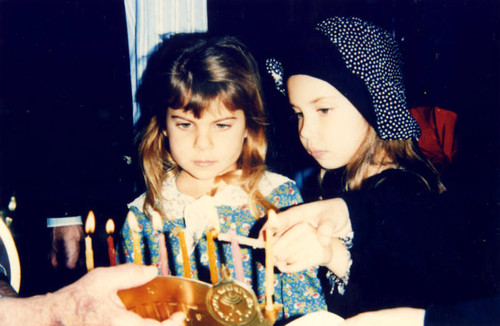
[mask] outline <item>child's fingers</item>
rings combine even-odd
[[[318,225],[316,233],[318,237],[318,241],[324,246],[326,246],[330,245],[331,240],[334,234],[335,227],[335,223],[329,219],[322,219]]]
[[[280,237],[277,240],[273,248],[275,258],[277,267],[283,272],[295,272],[304,270],[324,263],[330,260],[331,252],[326,249],[330,248],[322,245],[318,240],[316,229],[307,223],[300,223],[290,229]]]
[[[280,237],[284,233],[297,224],[303,222],[304,218],[302,213],[303,209],[299,206],[295,206],[283,212],[278,213],[275,217],[272,213],[267,221],[262,228],[259,234],[259,238],[263,239],[263,231],[268,230],[272,233],[274,237]]]
[[[277,260],[285,260],[287,261],[295,255],[296,249],[300,249],[302,246],[307,245],[307,240],[308,236],[308,232],[312,232],[312,227],[309,225],[304,223],[300,223],[291,228],[276,238],[273,248],[273,252]]]

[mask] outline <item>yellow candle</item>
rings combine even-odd
[[[218,273],[218,269],[216,259],[216,253],[214,239],[214,231],[210,230],[208,230],[206,234],[207,240],[207,250],[211,280],[212,284],[217,284],[219,280]]]
[[[88,214],[85,225],[85,233],[86,231],[87,235],[85,238],[85,248],[86,262],[87,270],[89,271],[93,269],[94,267],[94,262],[92,246],[92,240],[90,234],[94,232],[95,228],[95,216],[92,210],[88,212]]]
[[[265,270],[265,287],[266,305],[265,310],[273,310],[273,305],[274,283],[274,262],[272,250],[272,235],[269,230],[265,230],[265,265],[266,263]],[[276,218],[276,213],[272,210],[268,210],[268,221],[272,219]]]
[[[191,278],[192,276],[189,258],[184,232],[185,231],[181,230],[179,232],[179,240],[183,263],[184,275],[185,278]]]
[[[133,212],[129,211],[128,216],[127,214],[127,219],[131,230],[133,246],[133,255],[134,263],[139,265],[142,264],[142,255],[140,242],[139,225],[137,220]]]

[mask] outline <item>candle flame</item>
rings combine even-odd
[[[15,196],[11,196],[11,197],[10,201],[8,205],[8,209],[11,211],[15,211],[17,206],[16,198]]]
[[[87,217],[85,225],[85,231],[88,235],[88,233],[93,233],[95,229],[95,216],[93,211],[91,210],[90,210]]]
[[[133,212],[131,211],[129,211],[127,215],[126,219],[128,222],[131,230],[135,232],[139,232],[139,225],[137,220]]]
[[[115,227],[114,221],[111,218],[107,220],[105,227],[107,233],[109,234],[114,233]]]

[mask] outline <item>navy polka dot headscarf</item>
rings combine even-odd
[[[359,111],[367,121],[374,128],[381,139],[390,140],[418,139],[420,132],[418,124],[407,109],[405,90],[403,82],[401,57],[397,43],[388,32],[372,24],[358,18],[348,17],[333,17],[325,20],[316,25],[315,30],[291,42],[291,47],[287,52],[286,58],[280,61],[274,58],[266,60],[266,68],[273,78],[277,88],[285,95],[285,83],[287,78],[293,75],[302,74],[318,78],[327,81],[343,94]]]

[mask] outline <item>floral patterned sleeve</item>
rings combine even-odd
[[[292,181],[288,181],[273,190],[267,199],[277,207],[281,209],[300,204],[304,201],[303,200],[299,190],[296,184]]]

